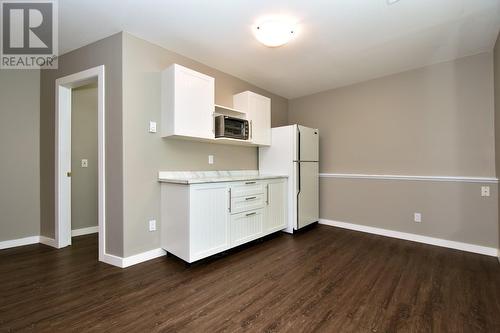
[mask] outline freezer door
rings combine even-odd
[[[319,220],[319,168],[317,162],[298,162],[298,180],[297,209],[297,230]]]
[[[299,125],[297,126],[298,134],[298,161],[319,161],[319,137],[317,129],[310,128]]]

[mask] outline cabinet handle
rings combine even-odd
[[[255,197],[248,197],[244,199],[246,200],[253,200],[257,198],[258,197],[253,196]]]
[[[250,139],[254,138],[253,137],[253,122],[254,121],[250,120]]]
[[[247,217],[250,216],[258,214],[255,212],[251,212],[253,213],[247,213],[246,215]]]
[[[250,184],[254,184],[257,182],[253,181],[249,181],[251,182],[245,182],[245,184],[250,185]]]
[[[229,191],[229,202],[228,211],[231,212],[232,208],[232,193],[230,188]]]
[[[266,187],[266,204],[269,205],[269,184],[267,184]]]

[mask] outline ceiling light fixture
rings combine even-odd
[[[278,47],[283,45],[287,43],[295,37],[297,32],[295,23],[291,19],[283,18],[268,18],[257,23],[254,27],[254,33],[257,40],[266,46],[271,47]]]

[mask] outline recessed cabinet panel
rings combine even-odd
[[[230,229],[231,235],[231,246],[233,247],[250,241],[258,238],[263,235],[264,212],[263,208],[258,210],[231,215]]]
[[[214,78],[179,65],[173,64],[162,72],[162,136],[167,137],[174,136],[207,139],[214,139],[213,122],[215,87]]]

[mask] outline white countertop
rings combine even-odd
[[[224,182],[247,181],[281,178],[287,178],[287,175],[263,174],[260,173],[256,170],[237,170],[233,171],[159,171],[159,182],[181,184],[198,184],[207,183]]]

